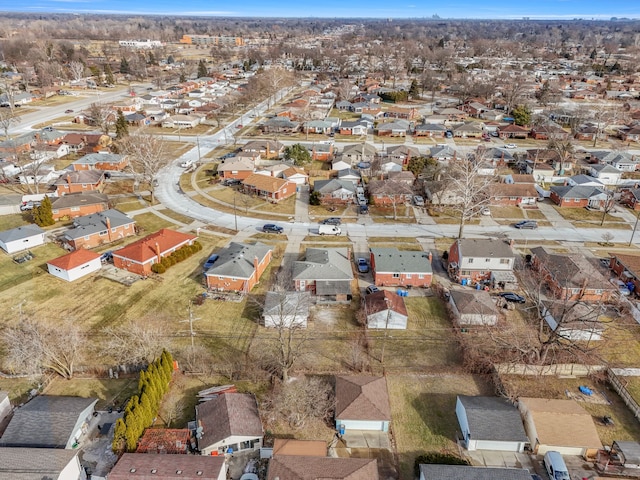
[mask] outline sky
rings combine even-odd
[[[373,18],[430,18],[435,14],[442,18],[497,19],[520,19],[525,16],[534,19],[608,19],[615,17],[640,18],[640,1],[617,2],[602,0],[543,0],[510,2],[483,0],[403,0],[399,1],[381,0],[243,0],[239,1],[199,0],[30,0],[24,2],[13,2],[9,0],[0,0],[0,11],[49,12],[136,14],[170,14],[190,16],[276,17]]]

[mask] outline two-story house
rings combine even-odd
[[[506,288],[517,283],[513,271],[515,256],[509,243],[499,239],[458,239],[450,248],[448,256],[448,273],[453,280],[464,285],[472,285],[478,283],[489,283]]]

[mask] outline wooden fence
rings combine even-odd
[[[610,368],[607,372],[608,374],[608,379],[610,383],[614,389],[623,400],[627,406],[638,420],[640,421],[640,406],[632,396],[626,388],[623,381],[621,381],[619,376],[614,373]]]

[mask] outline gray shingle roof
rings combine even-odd
[[[314,182],[313,187],[313,191],[318,191],[322,193],[331,193],[338,190],[343,189],[347,190],[355,194],[355,187],[352,181],[348,180],[331,179],[329,180],[318,180]]]
[[[336,401],[335,418],[346,420],[370,420],[391,421],[391,413],[386,378],[366,375],[349,375],[347,376],[337,376],[335,390]]]
[[[95,405],[98,399],[92,398],[71,397],[63,396],[47,396],[43,395],[36,397],[26,404],[15,411],[14,415],[0,441],[0,445],[5,446],[20,447],[65,448],[80,421],[85,419],[79,418],[83,411]]]
[[[34,448],[0,448],[0,480],[37,480],[58,478],[58,476],[61,472],[74,458],[78,454],[78,450],[64,449]]]
[[[361,458],[348,458],[320,457],[289,455],[275,455],[270,461],[267,480],[342,480],[379,480],[377,459]]]
[[[263,433],[263,427],[258,412],[257,404],[254,396],[250,394],[236,393],[226,393],[196,406],[196,418],[203,428],[203,436],[198,442],[200,449],[204,449],[232,435],[261,437]]]
[[[531,475],[528,470],[524,469],[507,468],[479,467],[456,465],[444,465],[428,464],[430,465],[420,464],[420,472],[425,480],[522,480],[531,480]]]
[[[54,183],[54,185],[65,185],[69,183],[74,184],[95,184],[101,181],[104,176],[104,172],[100,170],[81,170],[79,171],[71,171],[63,173]]]
[[[109,153],[92,153],[84,156],[72,163],[76,164],[93,165],[100,163],[114,163],[116,164],[121,162],[124,156],[124,155],[115,154]]]
[[[376,273],[432,273],[432,268],[427,253],[420,251],[401,251],[396,248],[371,248],[370,251],[374,255],[375,269]]]
[[[99,204],[108,204],[108,197],[106,194],[95,192],[83,192],[81,193],[73,193],[62,196],[52,200],[52,206],[53,210]]]
[[[511,248],[504,240],[496,239],[458,239],[461,256],[465,258],[469,257],[494,258],[516,258]]]
[[[349,281],[353,279],[353,271],[347,248],[307,248],[304,261],[298,261],[294,262],[293,277],[296,280],[347,280]]]
[[[505,399],[496,397],[474,396],[459,395],[458,398],[465,409],[472,439],[479,440],[510,441],[524,442],[528,441],[519,411],[509,402]]]
[[[270,291],[266,293],[263,315],[285,316],[294,315],[308,317],[310,302],[310,292],[292,292]]]
[[[571,186],[551,186],[549,190],[560,198],[567,199],[588,199],[596,196],[607,195],[601,188],[593,186],[581,186],[583,185]]]
[[[229,277],[248,279],[254,272],[254,260],[257,256],[259,262],[273,249],[269,246],[259,242],[255,244],[247,244],[232,242],[229,245],[218,252],[219,258],[214,266],[207,271],[205,275]]]
[[[115,209],[111,209],[106,211],[79,217],[74,220],[74,227],[66,231],[64,235],[67,238],[73,240],[84,236],[91,235],[107,230],[107,219],[109,220],[111,228],[116,228],[124,225],[136,223],[135,221],[123,213]]]
[[[32,225],[27,225],[0,232],[0,242],[6,243],[27,238],[37,235],[45,233],[43,229],[33,223]]]

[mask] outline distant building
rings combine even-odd
[[[195,45],[228,46],[244,46],[245,42],[243,37],[229,36],[216,36],[206,35],[184,34],[178,43],[184,44]]]
[[[162,42],[156,40],[152,40],[146,39],[148,40],[119,40],[119,46],[121,47],[137,49],[150,49],[162,47]]]

